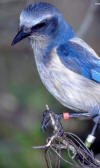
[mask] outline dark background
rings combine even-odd
[[[35,1],[21,0],[0,0],[0,168],[21,168],[46,167],[41,150],[33,150],[31,145],[39,145],[45,143],[45,134],[41,133],[40,129],[40,125],[42,118],[42,113],[45,108],[45,104],[47,104],[54,110],[59,113],[67,110],[52,97],[42,84],[38,76],[34,60],[32,50],[29,45],[27,40],[25,40],[13,47],[10,46],[12,40],[16,33],[18,28],[19,16],[22,9],[28,4]],[[96,52],[100,55],[100,7],[95,5],[94,2],[91,4],[92,0],[47,0],[58,7],[63,14],[65,18],[70,24],[78,34],[81,37],[89,44],[94,48]],[[64,121],[63,123],[65,130],[73,132],[80,136],[84,141],[93,125],[93,121],[85,121],[71,120],[69,121]],[[100,139],[99,135],[100,129],[99,127],[96,134],[97,138],[96,141],[92,147],[92,149],[96,154],[100,154]],[[96,2],[100,2],[99,0]]]

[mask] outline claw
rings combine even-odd
[[[41,126],[41,130],[42,132],[47,129],[48,126],[50,122],[50,120],[46,121],[45,120],[45,124],[44,121],[42,121]]]
[[[58,132],[61,137],[63,134],[63,130],[60,120],[63,116],[63,114],[57,114],[51,110],[50,110],[48,106],[46,104],[46,109],[43,114],[43,119],[41,125],[41,131],[43,131],[47,129],[48,125],[52,124],[51,125],[52,127],[55,132],[57,132],[58,135]]]
[[[41,125],[41,131],[47,130],[46,129],[49,124],[50,120],[49,112],[49,109],[46,109],[43,113],[43,119]]]

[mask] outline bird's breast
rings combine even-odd
[[[59,57],[56,52],[56,47],[52,49],[48,56],[48,61],[45,62],[45,58],[41,56],[42,59],[38,60],[38,55],[35,55],[35,58],[38,71],[41,79],[43,83],[48,90],[59,102],[65,106],[77,111],[88,111],[91,105],[92,106],[94,104],[99,104],[100,96],[99,89],[100,91],[100,86],[96,85],[96,83],[68,69],[61,61]]]

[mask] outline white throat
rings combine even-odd
[[[50,39],[46,37],[42,36],[37,38],[32,39],[34,38],[30,39],[31,48],[32,47],[35,58],[36,64],[42,64],[44,61],[44,59],[47,47],[48,47],[49,41]]]

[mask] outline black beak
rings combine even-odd
[[[24,32],[22,28],[17,34],[13,40],[11,44],[11,46],[15,45],[17,43],[27,37],[32,33],[30,32]]]

